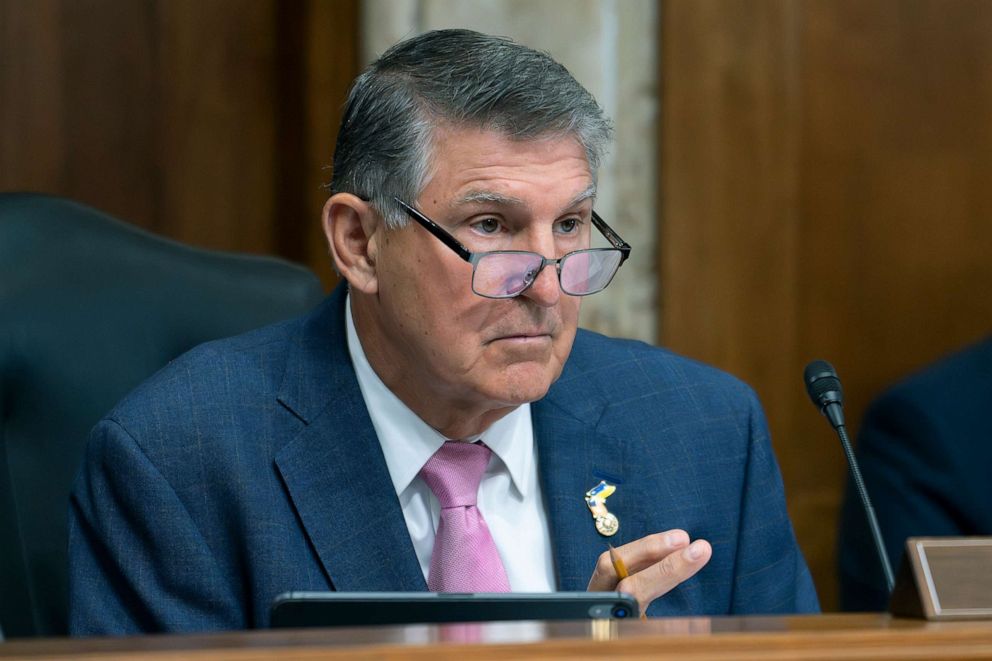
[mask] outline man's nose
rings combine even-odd
[[[522,295],[529,298],[542,307],[551,307],[557,304],[561,295],[559,280],[557,270],[555,264],[546,264],[533,283]]]

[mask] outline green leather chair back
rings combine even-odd
[[[204,341],[231,335],[306,312],[324,296],[319,282],[309,270],[274,258],[222,253],[192,248],[137,229],[81,204],[41,194],[0,194],[0,625],[6,637],[66,634],[67,627],[67,546],[66,520],[69,492],[90,428],[126,393],[176,356]]]

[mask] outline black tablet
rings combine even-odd
[[[275,628],[292,627],[312,627],[527,620],[568,620],[637,617],[639,612],[636,600],[628,594],[615,592],[497,593],[457,593],[377,592],[367,593],[325,592],[287,592],[276,598],[272,605],[270,625]]]

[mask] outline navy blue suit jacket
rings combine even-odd
[[[93,431],[70,504],[70,629],[76,634],[229,629],[266,626],[271,599],[288,590],[423,591],[427,588],[347,351],[342,287],[308,316],[202,346],[177,359],[122,401]],[[726,374],[638,342],[615,340],[580,330],[560,380],[532,408],[542,487],[550,525],[559,589],[584,590],[606,542],[596,531],[582,495],[603,478],[619,487],[607,504],[621,522],[615,545],[674,527],[712,542],[713,558],[700,573],[652,604],[651,615],[803,612],[818,609],[815,591],[785,510],[783,487],[760,407],[751,389]]]
[[[992,456],[992,337],[941,361],[891,388],[870,406],[861,427],[857,450],[864,480],[878,518],[887,551],[895,569],[902,560],[908,536],[992,535],[992,480],[988,479]],[[884,576],[871,538],[863,511],[853,486],[849,483],[842,513],[838,546],[841,607],[845,610],[869,611],[885,609],[888,599]]]

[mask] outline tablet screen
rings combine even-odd
[[[628,594],[612,592],[500,593],[401,593],[289,592],[276,597],[271,610],[271,627],[322,627],[430,623],[530,620],[569,620],[637,617],[639,611],[636,600]]]

